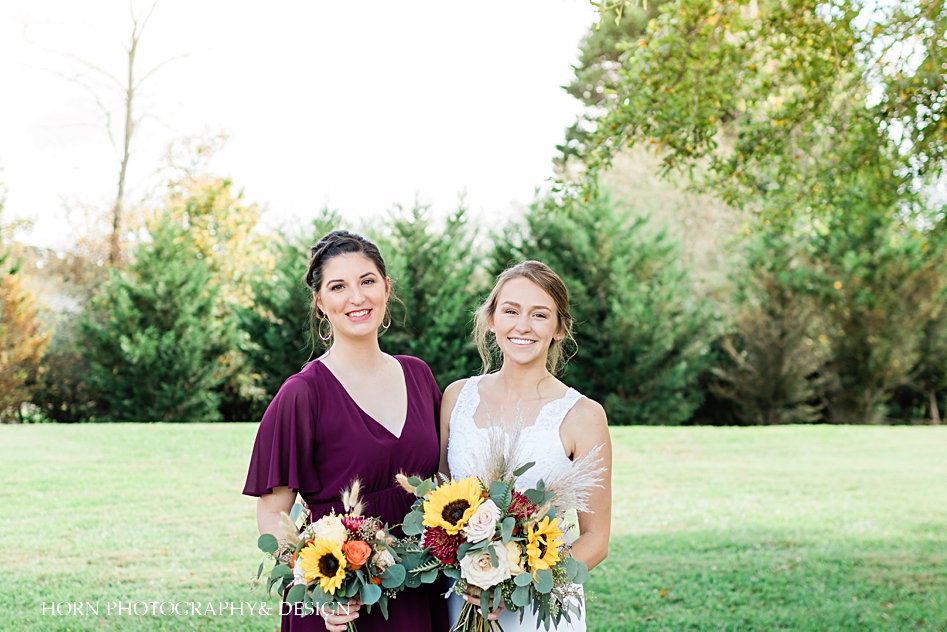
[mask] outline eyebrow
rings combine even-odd
[[[519,303],[512,301],[507,300],[500,304],[502,305],[509,305],[517,308],[521,307]],[[545,310],[551,312],[551,308],[542,305],[538,305],[533,307],[533,309]]]
[[[375,272],[369,271],[360,276],[359,279],[363,279],[369,276],[375,276],[376,274]],[[325,282],[326,285],[339,282],[344,282],[344,279],[334,279]]]

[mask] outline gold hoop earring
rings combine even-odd
[[[384,330],[388,330],[392,323],[392,320],[390,314],[386,314],[388,317],[388,322],[386,325],[383,321],[382,327]]]
[[[318,335],[320,339],[324,342],[328,342],[332,337],[332,327],[327,318],[322,318],[319,325],[318,330]],[[323,335],[323,324],[328,324],[328,333],[325,335]]]

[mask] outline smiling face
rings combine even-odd
[[[523,365],[537,363],[546,364],[548,350],[553,340],[562,336],[559,320],[552,297],[536,283],[524,277],[516,277],[506,281],[499,290],[495,311],[487,319],[488,324],[495,334],[497,343],[504,356],[504,364],[511,362]]]
[[[317,306],[330,322],[336,337],[352,337],[375,336],[384,319],[390,288],[390,279],[383,277],[374,263],[364,255],[354,253],[335,256],[326,261],[322,269],[323,282],[315,297]]]

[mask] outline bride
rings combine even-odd
[[[522,425],[519,442],[525,446],[525,460],[537,463],[517,480],[517,487],[531,487],[541,478],[547,478],[567,461],[582,458],[599,446],[605,473],[601,486],[594,489],[588,505],[593,511],[577,513],[580,536],[573,544],[573,556],[591,569],[607,557],[610,525],[611,499],[610,481],[611,449],[606,417],[602,406],[563,384],[554,376],[563,361],[563,340],[571,337],[572,318],[569,312],[568,291],[560,278],[546,265],[537,261],[527,261],[503,271],[486,301],[477,309],[474,334],[484,363],[484,374],[452,383],[445,391],[441,408],[441,471],[458,479],[476,475],[488,451],[490,428],[511,428],[516,423]],[[505,632],[537,629],[534,614],[528,609],[520,624],[520,612],[503,611],[489,616],[497,619]],[[559,623],[558,630],[585,631],[585,608],[581,617]],[[452,620],[456,620],[463,603],[460,596],[452,595],[449,604]],[[503,355],[499,370],[490,373],[492,357],[497,350]],[[478,605],[479,599],[465,594],[462,599]]]

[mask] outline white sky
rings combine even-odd
[[[362,1],[358,2],[213,0],[161,0],[141,40],[139,59],[142,71],[179,54],[189,55],[164,67],[144,87],[141,110],[155,115],[140,127],[128,178],[131,202],[142,198],[170,140],[209,129],[227,131],[231,140],[210,165],[215,174],[230,175],[248,199],[266,206],[269,225],[307,220],[325,203],[353,219],[380,214],[397,203],[410,206],[417,194],[440,215],[456,207],[457,193],[466,189],[468,206],[485,222],[501,218],[534,198],[534,190],[549,178],[556,144],[582,107],[559,87],[569,82],[580,38],[598,15],[585,0],[491,0],[478,3]],[[121,76],[126,71],[123,46],[131,27],[127,0],[4,0],[0,8],[0,178],[7,190],[5,218],[26,217],[37,223],[23,241],[60,248],[71,239],[65,204],[109,206],[117,186],[118,160],[93,99],[79,87],[48,71],[69,71],[70,61],[43,49],[65,50]],[[137,13],[148,7],[136,0]]]

